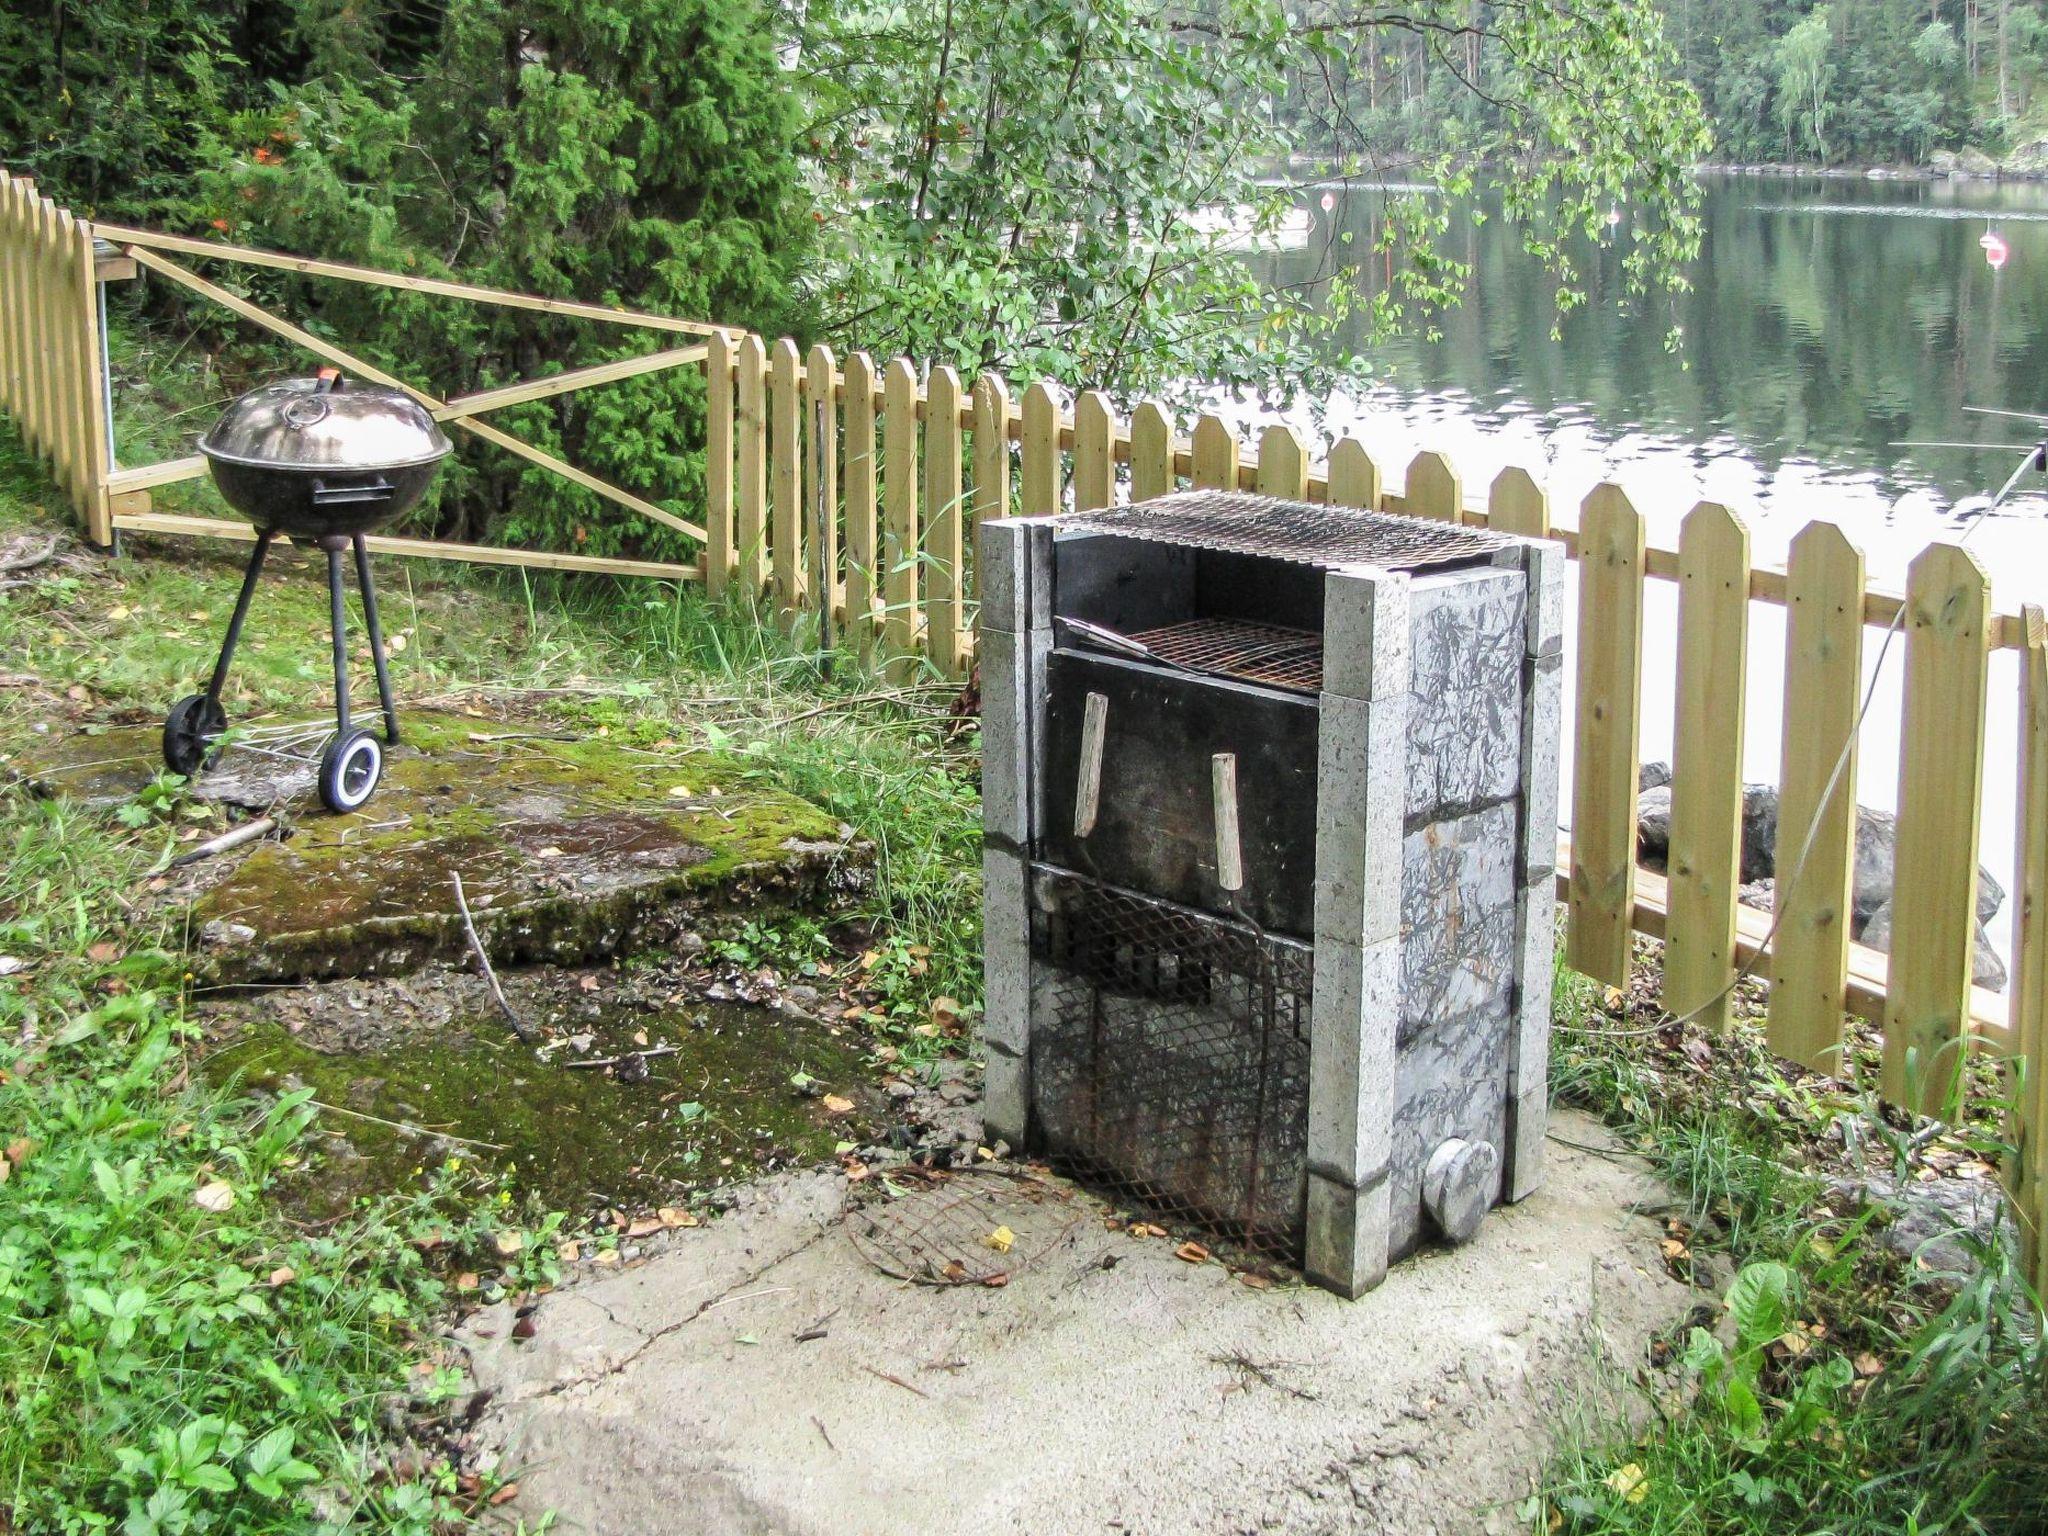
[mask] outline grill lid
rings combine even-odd
[[[1488,558],[1516,542],[1507,535],[1415,518],[1227,491],[1195,490],[1060,519],[1060,530],[1099,533],[1268,558],[1327,569],[1360,563],[1390,570],[1411,570]]]
[[[346,382],[337,370],[327,369],[317,377],[288,379],[252,390],[232,403],[197,446],[209,459],[253,467],[292,470],[366,471],[399,469],[434,462],[451,452],[451,443],[426,409],[404,392],[384,386]]]

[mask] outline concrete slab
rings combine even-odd
[[[1491,1214],[1470,1246],[1418,1254],[1358,1303],[1302,1287],[1254,1288],[1221,1266],[1176,1258],[1173,1242],[1105,1228],[1103,1207],[1069,1187],[1000,1209],[1015,1238],[1006,1285],[912,1285],[877,1272],[841,1213],[846,1184],[823,1174],[759,1185],[748,1205],[633,1269],[584,1276],[540,1301],[532,1340],[515,1341],[509,1305],[477,1313],[459,1335],[491,1400],[478,1436],[521,1485],[505,1515],[559,1511],[558,1531],[640,1536],[839,1536],[843,1533],[1320,1532],[1395,1531],[1420,1536],[1518,1528],[1505,1504],[1525,1493],[1565,1406],[1685,1314],[1689,1293],[1663,1271],[1653,1225],[1630,1212],[1652,1190],[1628,1160],[1581,1150],[1606,1139],[1584,1116],[1559,1114],[1550,1184],[1522,1206]],[[913,1196],[940,1204],[959,1190]]]
[[[649,749],[542,725],[415,711],[402,717],[403,743],[388,752],[382,786],[355,816],[329,816],[312,796],[310,769],[231,747],[195,784],[196,795],[279,812],[291,835],[209,861],[175,877],[157,899],[184,906],[197,944],[191,968],[205,984],[402,975],[428,962],[460,960],[468,949],[451,882],[459,872],[480,933],[495,962],[578,964],[664,944],[708,907],[816,908],[861,887],[872,857],[834,817],[748,777],[745,765],[711,754]],[[157,726],[123,726],[11,744],[0,765],[29,791],[103,802],[132,800],[160,772]]]

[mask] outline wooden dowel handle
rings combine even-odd
[[[1237,892],[1243,885],[1236,776],[1236,759],[1233,753],[1219,753],[1212,756],[1212,791],[1215,825],[1218,886],[1226,892]]]
[[[1085,838],[1092,834],[1097,820],[1107,705],[1106,695],[1090,691],[1085,700],[1074,813],[1074,832],[1076,837]]]

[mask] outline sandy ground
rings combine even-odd
[[[475,1314],[459,1336],[490,1399],[479,1438],[521,1482],[506,1515],[558,1511],[558,1530],[610,1536],[1020,1532],[1394,1532],[1418,1536],[1520,1528],[1512,1512],[1562,1421],[1642,1361],[1651,1336],[1685,1316],[1690,1294],[1663,1271],[1655,1226],[1632,1209],[1656,1192],[1627,1160],[1583,1150],[1608,1141],[1595,1123],[1567,1112],[1555,1117],[1548,1186],[1520,1207],[1495,1213],[1469,1247],[1425,1252],[1397,1267],[1383,1287],[1353,1304],[1300,1287],[1255,1288],[1221,1265],[1176,1258],[1176,1242],[1108,1228],[1104,1208],[1070,1186],[971,1178],[874,1208],[847,1216],[844,1178],[812,1173],[764,1183],[736,1212],[630,1269],[590,1272],[543,1299],[519,1332],[509,1304]],[[968,1262],[1008,1269],[1001,1287],[912,1285],[876,1267],[890,1238],[927,1220],[973,1231],[1008,1225],[1015,1245]]]

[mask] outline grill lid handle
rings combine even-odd
[[[1095,828],[1099,805],[1101,772],[1108,700],[1105,694],[1090,691],[1085,697],[1073,823],[1076,838],[1087,838]]]
[[[1243,887],[1236,774],[1236,758],[1234,753],[1217,753],[1212,758],[1212,796],[1215,826],[1217,883],[1224,892],[1235,893]]]

